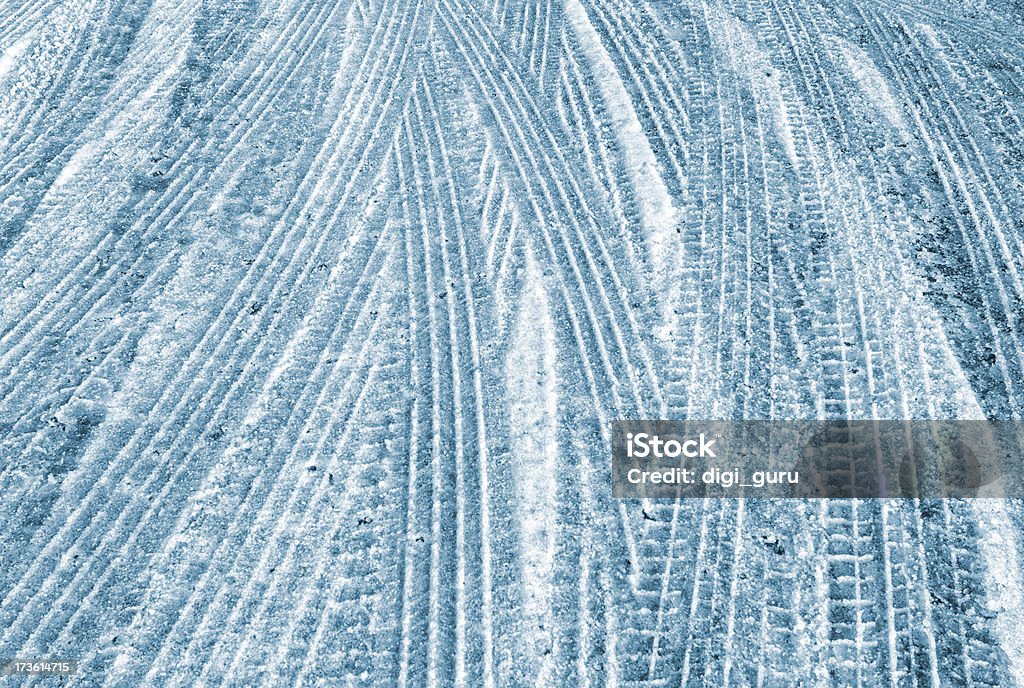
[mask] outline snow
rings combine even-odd
[[[461,0],[59,2],[14,0],[0,8],[0,657],[59,654],[82,662],[69,686],[280,686],[871,685],[1024,683],[1020,500],[614,500],[607,445],[615,419],[1021,419],[1024,411],[1021,89],[1024,59],[1013,3],[991,2],[981,11],[942,3],[572,0],[473,3]],[[989,489],[1019,496],[1014,465]]]
[[[12,71],[19,59],[31,42],[32,35],[25,35],[0,53],[0,80],[4,79],[8,73]]]
[[[847,68],[866,97],[889,122],[892,126],[904,132],[908,131],[908,126],[899,104],[888,83],[868,54],[860,47],[840,37],[835,37],[835,42]]]
[[[790,111],[783,93],[787,75],[774,64],[759,46],[755,37],[741,20],[731,15],[719,4],[703,5],[709,17],[708,27],[712,30],[712,40],[721,45],[730,69],[739,74],[744,81],[748,82],[758,105],[768,120],[774,123],[774,132],[794,168],[800,168],[800,162],[797,156],[793,125],[790,120]],[[802,107],[798,100],[793,107]]]
[[[1024,684],[1024,644],[1020,631],[1024,622],[1024,590],[1021,583],[1019,534],[1011,525],[1011,513],[1003,499],[982,499],[972,505],[979,520],[980,541],[985,560],[985,576],[989,593],[986,605],[988,610],[995,615],[995,627],[1008,658],[1014,682],[1019,685]]]
[[[630,98],[612,60],[589,20],[579,0],[567,0],[565,7],[566,15],[580,43],[581,49],[591,66],[598,89],[608,110],[609,118],[626,161],[626,168],[639,204],[640,220],[645,230],[655,269],[656,280],[667,280],[671,277],[672,252],[676,250],[675,231],[681,215],[675,207],[660,172],[657,160],[638,119]]]
[[[509,413],[513,436],[512,453],[515,463],[523,572],[522,585],[525,602],[522,610],[524,631],[528,638],[527,644],[535,662],[539,664],[534,685],[548,685],[552,681],[554,669],[551,659],[552,601],[548,593],[552,586],[555,572],[555,535],[552,525],[556,519],[558,447],[554,440],[558,426],[557,380],[554,330],[540,272],[532,256],[527,253],[526,284],[506,366],[511,400]]]

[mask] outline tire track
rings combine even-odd
[[[264,303],[274,301],[274,295],[279,293],[283,290],[285,285],[290,284],[288,280],[288,271],[295,271],[296,267],[287,267],[284,273],[280,274],[273,270],[266,272],[258,285],[269,290],[269,294],[265,297],[255,298],[247,298],[245,302],[257,302]],[[309,235],[310,226],[308,224],[304,228],[301,224],[297,227],[303,228],[306,236],[298,239],[300,247],[304,245],[307,252],[312,248],[310,244],[315,242],[316,247],[313,251],[314,260],[310,264],[308,257],[304,273],[300,273],[296,276],[295,287],[301,286],[303,280],[308,276],[308,272],[311,267],[320,261],[315,261],[315,257],[319,251],[323,250],[322,247],[327,236],[320,237],[316,242],[311,241]],[[179,446],[185,437],[180,433],[173,441],[170,437],[166,437],[167,429],[172,427],[170,419],[163,423],[161,428],[151,439],[158,439],[165,437],[160,446],[167,444],[169,445],[162,448],[169,453],[173,452],[175,448]],[[243,322],[248,317],[245,310],[239,309],[237,303],[239,299],[237,290],[231,299],[220,316],[222,318],[229,313],[235,313],[233,319],[235,324],[230,327],[238,327],[237,323]],[[215,352],[226,347],[231,338],[224,336],[216,331],[216,329],[212,329],[205,337],[212,342],[212,337],[216,335],[220,343],[214,349]],[[248,333],[246,336],[250,342],[254,333],[266,329],[260,326],[267,317],[267,315],[262,315],[256,318],[253,318],[256,322],[248,328]],[[181,401],[175,405],[178,414],[187,408],[184,404],[189,401],[191,396],[194,398],[196,394],[201,394],[199,390],[195,390],[189,395],[184,395]],[[212,355],[204,355],[202,359],[208,362],[202,367],[208,370],[215,364],[221,365],[215,353]],[[244,349],[236,348],[234,352],[228,360],[228,364],[226,367],[230,370],[232,367],[231,359],[238,361],[245,351]],[[124,447],[119,453],[122,457],[128,449],[135,451],[137,450],[136,444],[141,436],[137,434],[135,439]],[[204,396],[208,396],[224,386],[229,381],[222,377],[216,384],[217,386],[210,389]],[[166,391],[163,398],[166,400],[177,398],[180,394],[172,387]],[[159,494],[166,495],[170,493],[170,488],[175,484],[173,479],[165,483]],[[144,486],[152,484],[160,473],[149,473],[150,477],[146,480],[142,481]],[[185,427],[187,428],[196,424],[201,419],[196,415],[191,415]],[[287,266],[298,266],[299,254],[291,256],[288,260]],[[239,390],[241,381],[245,379],[243,377],[233,381],[231,385],[232,389]],[[64,532],[68,532],[68,530],[75,522],[74,516],[69,522],[65,523]],[[354,180],[349,180],[347,187],[344,192],[352,193],[352,185]],[[331,148],[324,148],[321,153],[321,157],[328,157]],[[280,310],[274,314],[274,320],[279,322],[282,316]],[[47,549],[52,550],[55,546],[55,540],[51,539]],[[44,559],[36,559],[32,566],[37,568]],[[182,476],[183,467],[179,467],[173,475]],[[130,512],[122,512],[116,521],[119,522]],[[364,159],[369,153],[369,149],[362,149],[362,155]],[[197,357],[202,350],[202,348],[193,351],[192,356]],[[18,615],[23,617],[28,608],[22,606],[22,613]],[[143,513],[148,514],[154,513],[151,506]],[[88,494],[91,497],[101,490],[94,490]],[[141,506],[136,498],[135,502],[137,511]],[[336,207],[344,207],[344,202],[340,202]],[[210,421],[202,419],[202,423],[208,425]],[[97,527],[98,521],[93,521],[93,528]],[[264,340],[260,345],[264,347],[268,344]],[[180,503],[182,495],[179,495],[176,498]],[[133,531],[133,535],[139,532],[137,528]],[[334,152],[333,155],[336,156],[341,152]],[[272,273],[275,278],[272,282],[271,278]],[[105,539],[109,542],[110,534]],[[202,429],[205,426],[200,425],[198,429]],[[336,127],[340,129],[340,121]],[[298,206],[298,200],[293,203]],[[202,381],[202,375],[197,379]],[[298,243],[295,239],[291,243]],[[11,601],[9,595],[7,602]],[[173,411],[170,418],[174,417]],[[268,313],[265,309],[262,313]],[[192,382],[193,388],[196,382]],[[344,164],[340,167],[344,169]],[[279,228],[284,226],[279,224]],[[289,247],[286,242],[285,247]],[[342,179],[346,179],[343,175]],[[295,215],[299,215],[298,211]],[[187,371],[188,367],[184,369]]]

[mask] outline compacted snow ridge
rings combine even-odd
[[[610,423],[617,419],[1019,419],[1024,411],[1024,21],[1019,3],[862,0],[6,0],[0,3],[0,657],[77,659],[77,674],[0,678],[22,686],[758,686],[998,686],[1024,683],[1024,505],[1016,500],[613,500],[610,485]]]

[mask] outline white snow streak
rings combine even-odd
[[[667,279],[674,239],[674,233],[680,213],[674,206],[650,144],[642,128],[629,96],[612,60],[588,18],[585,10],[578,0],[569,0],[565,8],[566,14],[595,77],[596,83],[612,121],[617,139],[622,150],[630,180],[637,198],[640,213],[657,278]]]
[[[709,20],[708,24],[712,37],[724,53],[732,69],[750,84],[759,109],[775,124],[775,133],[789,160],[795,168],[800,167],[794,139],[794,132],[783,94],[784,85],[781,71],[773,66],[770,59],[759,46],[757,40],[743,22],[731,15],[718,4],[705,5]]]
[[[0,54],[0,79],[4,78],[8,72],[12,70],[18,59],[22,55],[29,44],[31,39],[31,35],[26,35],[20,39]]]
[[[903,132],[909,129],[901,109],[889,85],[869,55],[860,47],[840,37],[834,37],[834,43],[843,59],[844,64],[868,100],[894,127]]]
[[[1009,661],[1015,685],[1024,685],[1024,641],[1020,632],[1024,625],[1024,594],[1020,578],[1021,565],[1017,555],[1019,542],[1011,523],[1006,501],[999,499],[980,499],[972,502],[973,509],[978,519],[979,544],[986,563],[985,572],[988,593],[987,602],[988,609],[996,614],[994,626]]]
[[[526,635],[532,639],[532,650],[542,665],[537,676],[537,685],[549,685],[553,668],[550,657],[550,625],[552,601],[549,595],[555,565],[554,546],[557,447],[555,441],[557,426],[557,410],[554,327],[540,272],[532,255],[527,252],[527,282],[514,332],[514,342],[506,364],[510,404],[510,423],[513,433],[512,448],[517,470],[517,495],[519,499],[523,579],[524,608],[523,615]]]

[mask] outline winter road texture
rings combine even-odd
[[[608,423],[615,418],[1016,418],[1024,409],[1024,29],[1020,3],[875,0],[2,0],[0,25],[0,656],[80,659],[75,677],[0,679],[25,685],[128,686],[963,686],[1024,685],[1022,505],[1006,501],[759,501],[615,502],[608,481]]]

